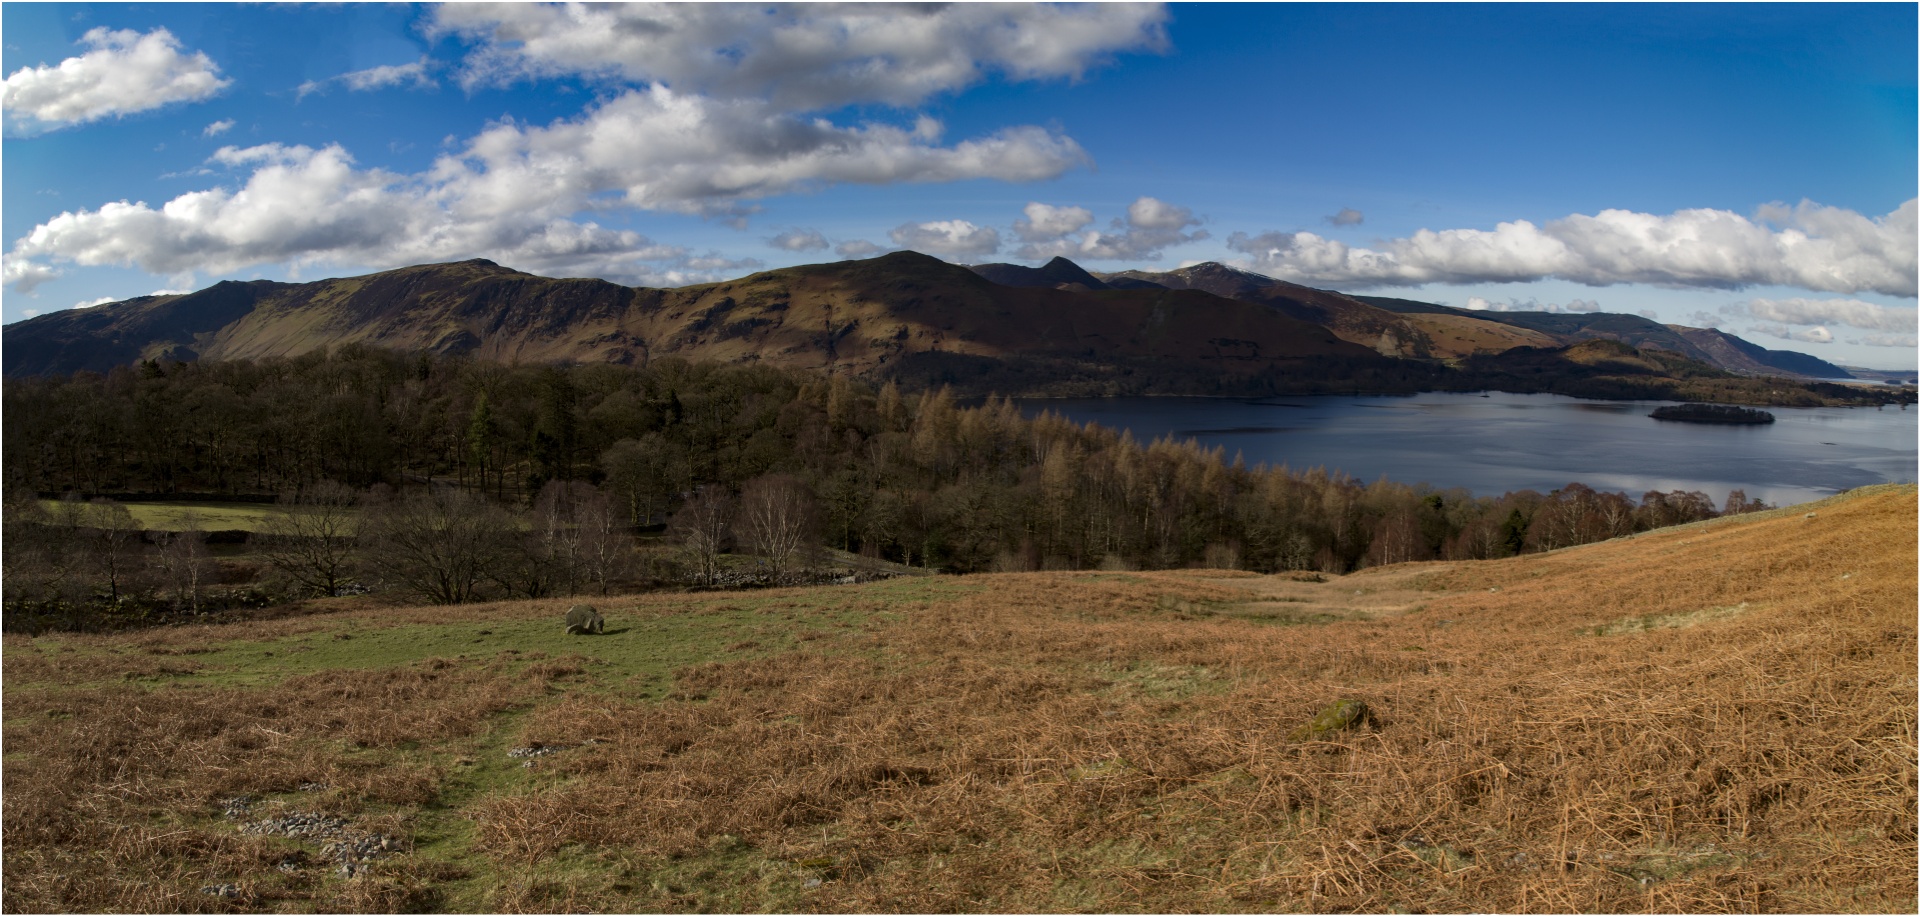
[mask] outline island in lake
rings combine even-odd
[[[1730,405],[1694,403],[1656,408],[1648,415],[1654,419],[1659,420],[1702,423],[1735,424],[1770,424],[1776,421],[1774,415],[1767,411]]]

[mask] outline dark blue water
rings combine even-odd
[[[1238,453],[1246,463],[1343,471],[1368,482],[1383,476],[1403,483],[1427,483],[1442,489],[1460,487],[1486,497],[1524,488],[1546,492],[1576,481],[1603,491],[1623,491],[1636,498],[1648,490],[1700,490],[1719,503],[1732,488],[1777,505],[1805,502],[1865,484],[1915,481],[1918,461],[1916,409],[1769,408],[1778,421],[1762,427],[1659,422],[1645,415],[1665,402],[1587,401],[1555,395],[1494,393],[1489,395],[1432,393],[1410,397],[1324,396],[1251,400],[1204,398],[1021,399],[1016,402],[1029,417],[1047,409],[1078,421],[1128,429],[1143,443],[1168,435],[1223,447],[1229,461]]]

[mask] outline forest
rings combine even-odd
[[[1330,573],[1414,560],[1491,558],[1542,551],[1763,507],[1737,490],[1718,508],[1701,492],[1604,493],[1575,482],[1546,494],[1525,490],[1493,497],[1386,480],[1364,483],[1333,469],[1254,466],[1187,441],[1147,441],[1046,413],[1029,419],[1004,398],[965,407],[945,388],[912,393],[799,370],[661,360],[648,365],[517,366],[344,345],[328,353],[259,361],[142,363],[109,372],[5,381],[6,601],[8,620],[83,626],[124,606],[197,612],[220,564],[207,559],[205,531],[143,531],[118,501],[188,496],[257,501],[273,512],[244,548],[266,572],[244,590],[250,603],[381,589],[401,599],[443,603],[721,583],[730,557],[751,557],[756,582],[792,581],[826,548],[938,572],[1209,567]]]

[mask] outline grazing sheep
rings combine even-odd
[[[604,619],[591,605],[574,605],[565,615],[567,635],[598,634],[604,633]]]

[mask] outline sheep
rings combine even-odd
[[[604,633],[604,619],[596,609],[589,605],[582,604],[571,607],[565,617],[567,635],[598,634]]]

